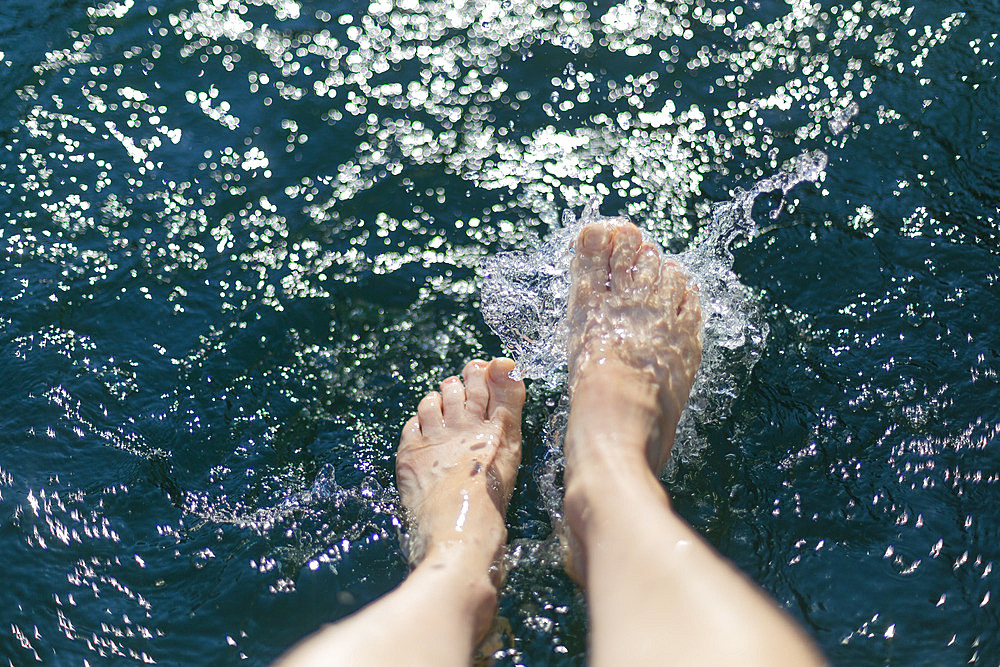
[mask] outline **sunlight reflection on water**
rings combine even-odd
[[[882,0],[849,3],[635,2],[373,2],[365,6],[285,0],[128,0],[68,3],[10,1],[1,20],[0,82],[13,102],[2,111],[0,166],[0,376],[6,380],[0,474],[1,537],[11,565],[11,585],[0,596],[11,630],[0,650],[18,660],[125,657],[164,663],[269,660],[298,637],[372,599],[403,577],[392,469],[396,432],[422,392],[471,358],[501,352],[477,311],[481,265],[494,252],[527,247],[556,228],[560,213],[602,196],[606,214],[620,209],[674,254],[705,236],[712,211],[801,154],[821,150],[831,157],[825,180],[780,196],[761,196],[751,211],[762,233],[734,248],[733,271],[755,294],[771,335],[753,375],[740,381],[730,415],[700,428],[708,449],[677,470],[669,485],[676,504],[708,538],[805,622],[835,662],[996,660],[992,592],[995,551],[997,348],[987,315],[997,305],[996,236],[996,40],[988,12],[947,2],[915,6]],[[573,588],[558,571],[529,558],[512,573],[500,608],[514,624],[504,664],[581,662],[585,653],[583,613]],[[545,471],[543,433],[555,394],[536,384],[526,413],[530,446],[510,515],[512,536],[530,546],[550,533],[540,497]]]

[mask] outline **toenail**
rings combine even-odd
[[[604,237],[604,229],[596,225],[592,225],[585,228],[581,237],[582,243],[585,249],[590,250],[596,250],[602,245]]]
[[[641,236],[636,228],[632,227],[618,226],[614,231],[615,241],[619,243],[628,243],[637,247],[638,247],[641,242]]]
[[[505,380],[509,380],[509,373],[511,369],[505,369],[500,366],[506,366],[506,364],[496,363],[490,364],[490,376],[494,381],[499,382]]]

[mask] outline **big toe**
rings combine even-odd
[[[607,289],[610,275],[610,259],[612,248],[612,229],[602,222],[586,224],[582,229],[575,243],[575,254],[571,263],[571,273],[575,285],[590,290],[599,290],[603,291]]]
[[[506,358],[498,358],[490,362],[487,375],[487,379],[489,390],[489,398],[487,410],[487,418],[491,420],[499,420],[502,426],[508,429],[520,428],[521,411],[525,398],[525,387],[523,381],[514,380],[509,377],[510,372],[514,369],[514,362]]]

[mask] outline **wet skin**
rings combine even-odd
[[[600,383],[609,389],[610,409],[626,411],[624,416],[580,411],[575,420],[586,420],[587,427],[618,432],[622,427],[648,433],[647,456],[651,467],[658,472],[669,457],[676,428],[701,359],[701,312],[696,288],[678,264],[662,258],[658,249],[642,240],[640,231],[630,222],[613,226],[597,223],[586,226],[580,233],[571,267],[572,286],[568,308],[570,391],[574,401]],[[640,412],[633,403],[642,403]]]
[[[571,268],[572,287],[568,309],[569,333],[570,411],[564,447],[565,463],[566,570],[586,589],[590,627],[588,661],[591,665],[727,664],[814,665],[822,661],[808,639],[784,612],[715,550],[674,511],[658,475],[671,452],[677,426],[701,358],[701,314],[697,291],[680,267],[643,242],[638,229],[628,222],[587,224],[578,236]]]

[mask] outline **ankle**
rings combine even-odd
[[[507,534],[505,525],[499,521],[494,525],[485,518],[475,517],[480,520],[474,532],[458,530],[454,526],[429,530],[418,560],[418,565],[428,560],[449,568],[459,568],[474,572],[481,571],[486,573],[499,562],[502,556]]]
[[[427,581],[439,599],[452,601],[463,614],[473,618],[477,637],[481,637],[487,630],[495,614],[499,589],[503,578],[502,573],[503,546],[489,546],[471,541],[436,543],[429,548],[425,558],[417,567],[411,577]]]
[[[600,366],[592,364],[579,373],[571,388],[571,415],[567,431],[567,467],[575,464],[605,467],[608,459],[617,459],[626,454],[638,454],[656,473],[668,454],[673,442],[675,419],[673,423],[660,404],[660,388],[649,373],[622,364],[614,360],[608,360]]]
[[[639,437],[597,436],[591,433],[581,434],[571,423],[567,431],[565,445],[566,464],[564,481],[567,493],[576,492],[591,496],[597,496],[612,489],[626,490],[638,482],[654,476],[645,454],[646,446]]]
[[[623,453],[621,457],[608,459],[605,467],[599,468],[592,465],[572,473],[568,466],[565,479],[564,516],[573,535],[584,546],[591,536],[603,525],[609,523],[624,525],[631,521],[641,509],[656,506],[670,507],[669,499],[660,481],[653,473],[644,457]]]

